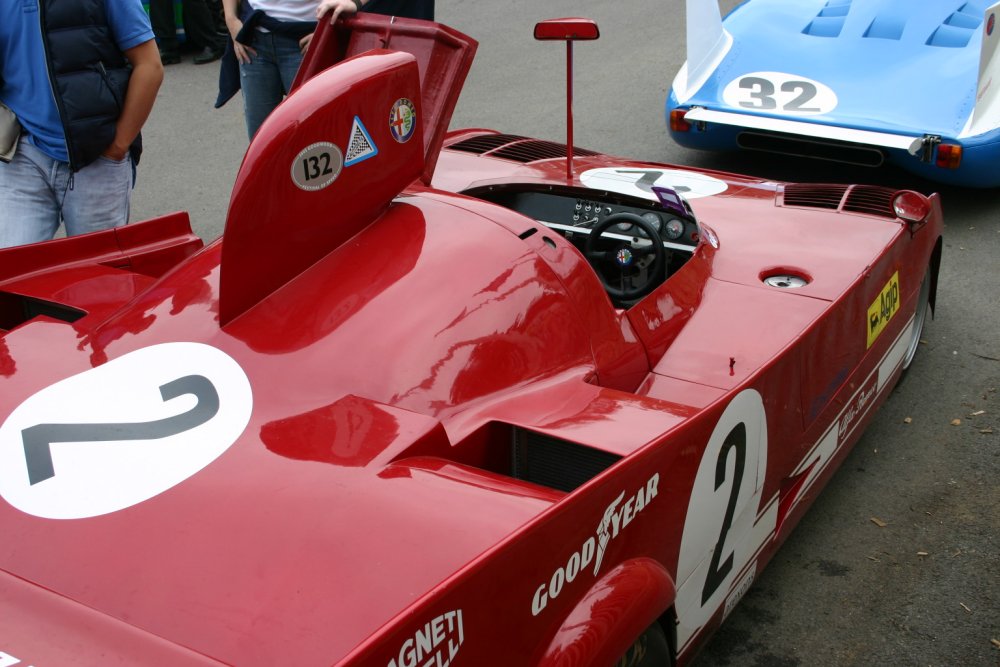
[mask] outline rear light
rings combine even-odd
[[[931,207],[928,198],[916,192],[910,191],[901,191],[893,200],[893,208],[897,217],[907,222],[915,223],[924,221],[930,212]]]
[[[956,169],[960,166],[962,158],[962,147],[959,145],[941,143],[937,148],[936,165],[941,168],[952,169]]]
[[[677,109],[673,109],[670,113],[669,121],[671,130],[677,132],[687,132],[691,130],[691,124],[685,120],[685,116],[688,110]]]

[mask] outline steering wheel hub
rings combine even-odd
[[[619,265],[623,267],[628,267],[634,262],[634,256],[630,248],[626,247],[621,247],[616,254],[616,260]]]
[[[623,212],[606,217],[592,228],[587,238],[584,254],[593,267],[609,295],[614,301],[629,302],[644,296],[662,281],[666,264],[666,252],[658,232],[651,223],[638,215]],[[631,241],[623,241],[619,225],[626,226],[630,231]],[[633,236],[632,228],[641,230],[641,235]]]

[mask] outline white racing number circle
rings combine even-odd
[[[0,497],[24,513],[51,519],[79,519],[111,513],[141,503],[188,479],[224,453],[244,431],[252,410],[252,392],[247,376],[237,362],[222,351],[208,345],[176,342],[146,347],[60,381],[36,393],[20,404],[0,426]]]
[[[680,647],[699,628],[705,624],[723,601],[735,579],[754,554],[754,525],[758,511],[767,462],[766,420],[762,398],[756,390],[746,389],[733,399],[722,414],[703,453],[689,501],[680,548],[677,576],[682,585],[678,590],[676,605],[679,623],[678,638]]]
[[[670,188],[686,199],[693,199],[715,195],[725,192],[728,186],[724,181],[708,175],[684,170],[662,169],[650,167],[619,167],[617,168],[598,168],[585,171],[580,176],[581,182],[588,188],[658,200],[653,187]]]
[[[729,83],[723,91],[723,100],[727,105],[736,109],[786,115],[818,115],[832,112],[838,106],[838,99],[834,91],[823,83],[800,76],[777,72],[755,72],[742,75]]]
[[[307,191],[315,191],[325,188],[335,181],[341,172],[344,163],[343,154],[340,148],[331,142],[317,142],[300,151],[293,161],[291,168],[291,177],[296,186]]]

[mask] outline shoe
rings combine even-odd
[[[181,62],[181,59],[179,53],[175,51],[168,51],[160,50],[159,53],[161,62],[164,66],[173,64],[177,64]]]
[[[194,56],[193,61],[196,65],[206,64],[220,59],[223,53],[221,49],[206,46],[204,49]]]

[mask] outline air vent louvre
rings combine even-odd
[[[487,134],[470,138],[448,146],[449,149],[479,154],[488,154],[493,157],[524,163],[534,162],[539,160],[563,158],[567,156],[566,144],[542,140],[538,140],[516,135],[498,134]],[[573,147],[574,156],[592,156],[600,154],[591,150]]]
[[[850,10],[851,0],[829,0],[812,21],[806,27],[803,31],[804,34],[821,37],[837,37],[843,28],[846,17]]]
[[[449,145],[448,149],[480,154],[485,153],[515,141],[522,141],[528,138],[523,136],[504,134],[483,134]]]
[[[513,439],[512,474],[515,478],[569,493],[602,472],[619,460],[619,456],[570,442],[518,428],[514,430]]]
[[[891,203],[897,191],[887,188],[876,186],[855,185],[851,187],[843,207],[845,211],[869,214],[892,219],[896,217]]]
[[[784,187],[783,204],[787,206],[831,209],[838,210],[848,186],[819,184],[790,184]]]
[[[495,151],[492,156],[525,163],[546,159],[566,158],[567,154],[567,149],[565,144],[541,140],[528,140],[526,141],[512,143]],[[599,153],[585,149],[573,147],[574,156],[593,156]]]
[[[892,204],[896,191],[892,189],[879,186],[857,185],[850,186],[835,184],[788,184],[783,188],[781,205],[792,207],[819,208],[865,214],[894,219],[895,215]]]

